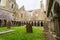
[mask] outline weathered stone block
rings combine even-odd
[[[27,24],[26,27],[27,34],[28,33],[32,33],[33,32],[32,27],[32,25],[31,24]]]
[[[11,22],[9,20],[6,24],[7,28],[10,29],[11,27]]]

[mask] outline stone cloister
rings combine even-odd
[[[18,14],[17,13],[18,13],[18,11],[16,11],[17,9],[14,9],[14,8],[17,8],[15,7],[13,8],[12,12],[10,9],[8,12],[7,10],[3,10],[4,7],[3,8],[0,8],[0,27],[7,27],[7,28],[10,28],[11,26],[23,26],[27,24],[31,24],[32,26],[43,26],[44,27],[44,30],[47,36],[48,40],[60,40],[60,0],[46,0],[47,2],[46,2],[46,12],[45,12],[45,15],[46,15],[45,20],[31,20],[29,21],[29,20],[27,21],[28,20],[18,21],[18,19],[15,19],[18,18]],[[13,3],[15,3],[14,1]],[[17,16],[16,15],[17,14]],[[15,18],[15,17],[17,17]],[[15,5],[16,6],[16,5]],[[23,13],[24,13],[24,12]],[[4,13],[5,13],[5,14]],[[8,15],[7,15],[8,14]]]
[[[47,31],[48,33],[47,33],[48,39],[50,39],[50,40],[60,40],[60,0],[46,0],[49,1],[47,2],[48,3],[48,7],[47,7],[47,22],[46,22],[47,23],[47,26],[48,26],[47,29],[48,31]],[[49,2],[49,3],[48,2]],[[45,29],[46,29],[46,28]]]

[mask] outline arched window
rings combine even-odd
[[[13,3],[11,7],[12,9],[13,7]]]
[[[58,2],[55,2],[54,7],[54,13],[60,13],[60,6]]]
[[[21,14],[21,19],[23,16],[23,14]]]

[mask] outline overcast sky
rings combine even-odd
[[[27,10],[31,10],[36,9],[40,9],[40,0],[16,0],[16,1],[19,6],[19,8],[24,5],[26,11]],[[45,4],[45,0],[44,0],[44,4]]]

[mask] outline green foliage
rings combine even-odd
[[[33,27],[33,33],[27,33],[25,27],[13,27],[11,29],[16,31],[14,32],[13,32],[5,34],[0,35],[0,40],[46,40],[46,38],[43,32],[42,33],[43,29],[42,27]],[[5,29],[3,28],[0,29],[1,30],[2,29],[3,30],[4,29],[5,31],[6,27]]]

